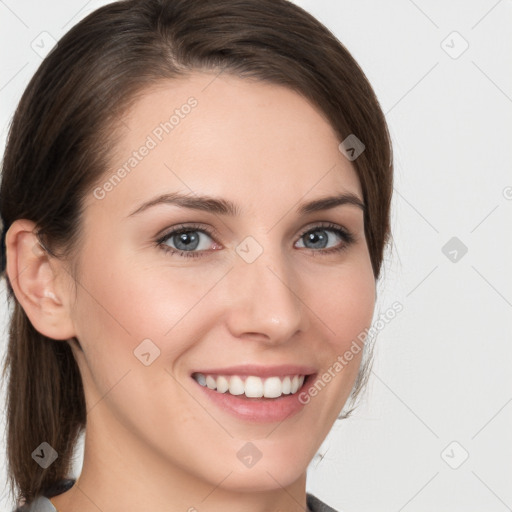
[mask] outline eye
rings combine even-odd
[[[165,251],[173,253],[177,253],[185,257],[196,257],[201,255],[202,251],[207,251],[212,245],[212,238],[213,234],[208,230],[202,227],[192,226],[181,226],[167,233],[157,241],[157,245],[161,247]]]
[[[223,248],[214,239],[214,232],[202,226],[190,225],[181,225],[168,232],[156,241],[156,245],[166,252],[184,257],[196,257],[203,256],[212,250],[217,250]],[[355,241],[355,237],[346,229],[334,224],[314,226],[302,232],[297,243],[301,247],[320,254],[328,254],[345,250]]]
[[[302,234],[299,240],[303,245],[301,246],[311,250],[322,249],[322,251],[316,251],[314,252],[331,253],[347,249],[355,240],[354,236],[349,232],[339,226],[333,224],[321,225],[309,229]],[[341,245],[339,242],[341,240]]]

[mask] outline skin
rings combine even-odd
[[[101,200],[89,194],[85,207],[76,281],[71,277],[65,262],[50,257],[36,245],[33,222],[18,219],[7,233],[8,273],[17,297],[37,331],[61,341],[77,336],[83,351],[70,342],[83,379],[88,413],[83,469],[77,485],[52,500],[61,512],[166,510],[171,511],[304,511],[306,507],[306,468],[329,431],[349,395],[360,365],[361,352],[298,414],[279,423],[255,423],[239,420],[208,401],[190,374],[196,369],[244,364],[307,364],[325,372],[371,322],[375,303],[375,282],[364,232],[363,211],[351,204],[300,216],[295,210],[301,203],[336,193],[351,192],[362,199],[362,189],[352,164],[337,150],[340,140],[322,114],[303,97],[285,87],[233,77],[196,72],[185,79],[166,82],[147,91],[126,114],[123,134],[113,153],[107,179],[173,111],[194,95],[199,104],[118,184]],[[237,203],[241,215],[233,217],[162,204],[129,217],[140,204],[163,193],[176,191],[225,198]],[[167,253],[155,243],[158,234],[182,223],[194,223],[217,230],[213,237],[200,233],[202,256],[194,258]],[[344,250],[327,254],[322,251],[347,244],[329,229],[327,249],[308,245],[301,233],[323,222],[333,223],[350,231],[356,240]],[[235,249],[248,236],[252,236],[264,251],[253,263],[246,262]],[[150,338],[161,354],[147,367],[133,353],[142,340]],[[250,440],[263,455],[251,469],[243,466],[236,454]]]

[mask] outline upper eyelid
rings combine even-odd
[[[301,236],[309,231],[313,230],[317,228],[335,229],[339,229],[343,231],[349,232],[349,230],[341,225],[338,224],[334,222],[324,221],[320,221],[316,223],[312,223],[309,227],[307,227],[300,231],[301,235]]]
[[[197,225],[193,224],[189,225],[183,225],[179,224],[179,225],[164,229],[156,238],[158,242],[164,240],[174,234],[181,231],[185,232],[190,231],[199,231],[203,232],[209,236],[218,236],[220,235],[216,229],[210,226],[206,227],[202,225]]]

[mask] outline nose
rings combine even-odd
[[[230,310],[228,314],[228,326],[232,335],[238,338],[248,338],[260,340],[268,344],[277,344],[286,342],[301,331],[305,332],[308,328],[307,308],[300,297],[300,279],[294,271],[285,260],[279,250],[266,250],[254,261],[250,263],[238,257],[234,268],[230,273],[229,287],[230,299]]]

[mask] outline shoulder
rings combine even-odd
[[[50,498],[66,491],[74,485],[76,479],[64,479],[47,488],[43,494],[38,496],[33,500],[30,503],[22,505],[15,509],[13,512],[56,512],[56,509],[48,498]]]
[[[55,508],[52,504],[49,499],[43,496],[39,496],[29,504],[26,504],[22,506],[17,508],[14,512],[56,512]]]
[[[309,493],[306,494],[307,500],[307,505],[311,512],[339,512],[334,509],[313,495]]]

